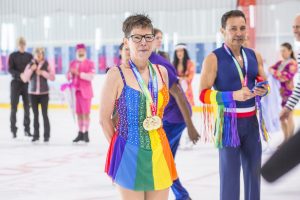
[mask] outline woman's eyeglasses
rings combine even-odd
[[[152,42],[155,38],[154,34],[148,34],[144,35],[134,34],[136,35],[132,35],[128,37],[131,38],[133,42],[137,43],[141,42],[144,37],[145,39],[145,41],[148,42]]]

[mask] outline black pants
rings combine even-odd
[[[39,138],[39,103],[41,106],[42,114],[43,118],[44,128],[44,138],[49,138],[50,136],[50,125],[48,115],[48,108],[49,96],[48,94],[44,94],[42,95],[30,95],[32,109],[34,114],[34,133],[33,137],[35,138]]]
[[[23,125],[24,123],[24,129],[26,132],[30,132],[30,118],[29,105],[28,88],[28,84],[26,84],[20,81],[14,80],[12,80],[11,83],[11,91],[10,95],[11,103],[11,112],[10,116],[11,128],[11,132],[17,133],[16,120],[17,122],[16,117],[17,109],[19,101],[19,97],[21,94],[23,103],[24,111],[24,120]]]

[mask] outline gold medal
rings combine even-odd
[[[161,127],[162,125],[162,119],[161,121],[160,117],[156,116],[150,116],[152,117],[147,117],[143,122],[143,126],[145,130],[150,131],[155,130]]]
[[[145,130],[149,131],[152,130],[151,124],[150,120],[151,122],[151,117],[147,117],[143,122],[143,126]]]
[[[152,118],[152,122],[154,129],[157,129],[161,127],[162,126],[162,122],[161,118],[156,115],[157,116],[153,116]]]

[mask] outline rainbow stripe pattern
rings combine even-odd
[[[236,110],[236,104],[234,100],[233,101],[233,96],[232,92],[221,92],[214,90],[209,89],[201,90],[200,96],[200,100],[203,104],[203,114],[202,118],[204,119],[204,128],[203,132],[205,137],[207,141],[214,141],[217,148],[228,147],[236,147],[240,145],[240,141],[237,130],[237,118],[235,110]]]
[[[214,141],[216,148],[229,147],[236,147],[240,146],[240,140],[237,129],[237,122],[236,103],[233,97],[233,92],[221,92],[214,90],[209,89],[205,89],[200,92],[199,100],[204,104],[202,114],[203,114],[202,118],[204,122],[203,134],[205,138],[205,141]],[[265,141],[269,141],[269,137],[262,114],[261,97],[257,96],[255,98],[259,125],[259,129],[261,136]],[[270,91],[269,85],[267,93]]]
[[[177,174],[171,150],[165,133],[162,127],[156,130],[147,132],[143,127],[143,122],[146,117],[146,99],[143,93],[130,87],[125,84],[121,95],[116,104],[117,111],[119,116],[119,120],[117,126],[117,130],[112,139],[107,155],[105,171],[117,184],[127,189],[138,191],[149,191],[166,189],[172,185],[173,181],[177,179]],[[167,87],[164,84],[163,88],[158,93],[158,116],[162,118],[165,106],[166,106],[169,100],[169,95]]]

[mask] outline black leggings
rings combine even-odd
[[[39,138],[39,110],[38,108],[40,103],[41,105],[41,107],[44,125],[44,138],[49,138],[50,136],[50,125],[48,115],[48,108],[49,96],[48,94],[36,95],[31,94],[30,96],[32,109],[34,114],[34,138]]]

